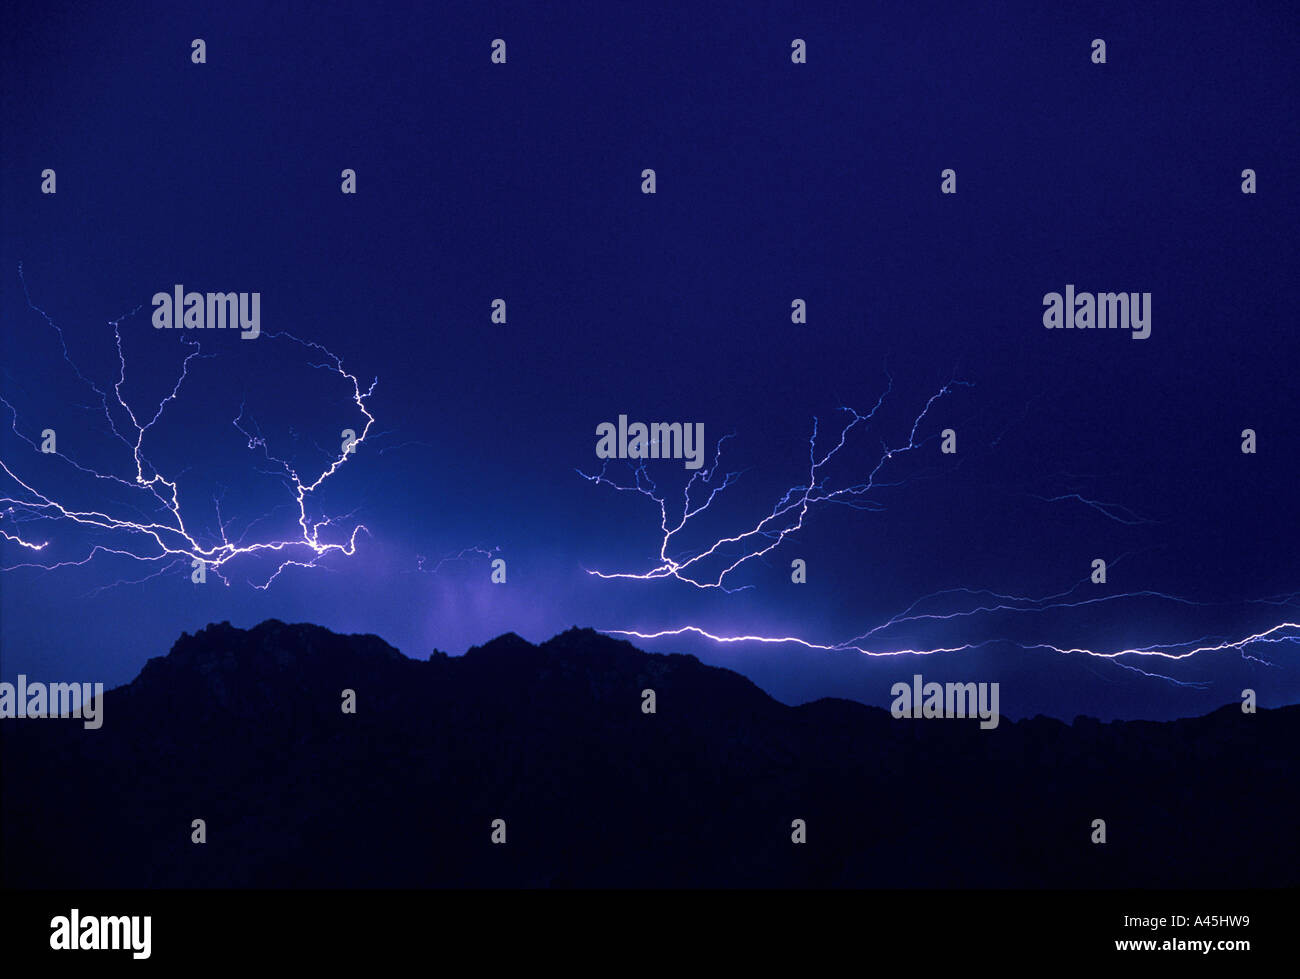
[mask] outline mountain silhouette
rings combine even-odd
[[[593,631],[574,628],[537,646],[509,633],[456,657],[408,658],[374,635],[338,635],[318,626],[270,620],[246,631],[224,622],[181,637],[166,656],[150,659],[133,682],[104,694],[102,729],[88,730],[77,720],[0,720],[0,786],[3,790],[3,884],[10,887],[1138,887],[1236,888],[1300,884],[1295,837],[1300,706],[1246,713],[1233,704],[1200,718],[1163,722],[1030,719],[981,730],[977,720],[897,720],[884,710],[834,698],[787,707],[733,671],[703,665],[694,656],[649,654]],[[1105,819],[1107,843],[1091,843],[1095,819]],[[492,843],[493,820],[505,820],[506,844]],[[194,819],[205,820],[206,843],[191,842]],[[807,843],[791,842],[796,818],[805,823]],[[343,712],[343,690],[355,691],[356,713]],[[641,710],[645,689],[654,689],[656,712]]]

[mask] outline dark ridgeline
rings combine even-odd
[[[652,655],[589,630],[573,629],[537,647],[510,633],[456,658],[408,659],[375,636],[347,636],[272,620],[246,631],[222,623],[181,638],[167,656],[151,659],[133,683],[107,693],[103,728],[89,732],[77,720],[0,721],[4,885],[18,887],[449,886],[1255,887],[1300,884],[1296,830],[1298,706],[1245,715],[1233,704],[1204,717],[1165,723],[1027,720],[981,731],[974,720],[896,720],[883,710],[833,698],[788,708],[733,671],[705,666],[690,655]],[[1106,819],[1109,843],[1090,844],[1090,823]],[[507,820],[508,844],[490,843],[490,822]],[[208,843],[190,843],[192,819],[206,819]],[[340,712],[342,689],[357,690],[358,713]],[[655,688],[658,713],[642,714],[640,692]],[[794,818],[807,820],[807,844],[790,842]]]

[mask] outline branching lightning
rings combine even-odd
[[[1240,637],[1204,636],[1189,641],[1162,642],[1111,650],[1048,642],[1024,642],[988,629],[979,639],[933,646],[889,642],[888,633],[902,626],[971,620],[962,627],[971,632],[981,627],[980,620],[1000,615],[1018,617],[1129,600],[1154,600],[1194,607],[1268,605],[1300,609],[1300,593],[1236,602],[1202,602],[1151,590],[1083,596],[1089,577],[1063,591],[1039,597],[1002,594],[985,589],[953,588],[926,595],[895,616],[850,639],[828,643],[788,634],[719,633],[694,624],[657,630],[605,629],[605,633],[646,640],[692,635],[721,644],[746,643],[795,646],[822,652],[853,652],[872,657],[921,656],[966,652],[998,644],[1010,644],[1020,649],[1102,659],[1139,674],[1185,687],[1204,688],[1205,682],[1182,680],[1138,667],[1138,663],[1189,660],[1196,656],[1231,653],[1266,667],[1273,664],[1247,650],[1267,644],[1300,642],[1300,622],[1287,620]],[[728,576],[749,562],[768,555],[803,527],[806,515],[819,504],[842,504],[860,510],[881,509],[872,492],[883,486],[882,471],[888,462],[925,444],[916,437],[931,408],[959,382],[952,382],[930,398],[915,419],[907,443],[892,447],[882,441],[882,454],[861,481],[833,490],[824,475],[825,467],[844,447],[855,430],[869,425],[892,390],[892,382],[875,406],[866,415],[843,407],[848,416],[829,450],[818,454],[819,421],[814,419],[806,480],[788,490],[762,518],[733,535],[720,537],[703,548],[688,552],[676,549],[678,539],[741,475],[730,471],[717,480],[724,437],[717,444],[712,466],[693,475],[676,507],[659,490],[642,460],[634,467],[631,483],[618,483],[605,473],[578,473],[591,482],[647,497],[659,511],[660,540],[656,562],[649,571],[616,573],[587,571],[598,578],[649,581],[672,578],[702,589],[743,590],[726,586]],[[1090,507],[1108,520],[1130,526],[1155,524],[1124,505],[1091,499],[1077,492],[1033,497],[1048,503],[1077,503]],[[704,561],[724,556],[722,569],[710,575],[703,572]]]
[[[129,489],[136,502],[116,505],[122,512],[77,508],[49,488],[37,488],[32,477],[23,477],[18,459],[0,459],[0,468],[13,484],[0,499],[0,536],[29,552],[40,553],[51,543],[24,532],[25,524],[77,525],[94,533],[108,533],[111,543],[96,543],[79,559],[47,563],[32,562],[13,565],[2,570],[30,567],[46,569],[84,565],[107,553],[158,566],[144,581],[196,561],[230,585],[222,569],[238,558],[266,554],[278,563],[267,579],[254,587],[265,590],[286,567],[313,567],[328,554],[354,555],[359,533],[367,529],[359,522],[335,533],[336,525],[349,520],[350,514],[332,517],[310,514],[313,495],[347,463],[375,424],[366,402],[376,388],[377,379],[364,392],[356,377],[344,369],[341,359],[321,345],[286,333],[263,334],[263,338],[296,343],[317,359],[308,366],[339,375],[351,388],[352,404],[365,420],[354,440],[317,473],[302,474],[292,462],[272,455],[266,440],[244,416],[243,405],[232,422],[251,450],[260,454],[286,484],[297,510],[298,535],[250,541],[250,532],[260,521],[254,521],[233,541],[229,534],[232,521],[222,516],[220,497],[212,498],[220,539],[206,540],[183,517],[180,475],[167,477],[150,461],[146,449],[147,436],[185,387],[192,361],[215,355],[201,353],[199,341],[181,338],[188,349],[173,387],[151,412],[139,414],[122,393],[128,372],[121,327],[140,307],[111,322],[118,359],[117,379],[107,390],[85,376],[72,357],[62,329],[30,299],[24,279],[23,286],[29,308],[41,316],[58,336],[65,362],[95,395],[111,432],[130,452],[126,475],[97,471],[57,451],[46,452],[82,473]],[[7,399],[0,399],[9,414],[13,432],[37,453],[43,448],[20,429],[18,412]]]
[[[723,446],[732,434],[717,441],[712,466],[695,471],[685,487],[679,517],[670,517],[668,498],[649,475],[644,458],[635,466],[632,484],[622,484],[606,476],[608,463],[598,474],[578,473],[588,481],[626,492],[636,492],[648,498],[659,510],[661,536],[656,564],[649,571],[614,573],[589,570],[588,574],[607,579],[631,579],[647,581],[670,577],[702,589],[714,588],[729,592],[751,587],[730,588],[725,584],[729,576],[751,561],[762,559],[803,528],[808,513],[820,505],[840,505],[863,511],[881,508],[873,493],[886,484],[881,481],[882,471],[890,461],[923,445],[928,439],[918,441],[918,431],[934,404],[958,386],[972,386],[964,381],[951,381],[930,398],[914,420],[907,443],[891,446],[882,440],[879,460],[861,481],[832,490],[825,469],[842,450],[855,430],[867,428],[893,389],[892,378],[871,411],[864,415],[849,407],[839,409],[849,417],[841,425],[833,446],[819,456],[820,419],[813,418],[806,481],[789,488],[765,516],[733,535],[720,537],[700,550],[678,551],[676,542],[742,473],[728,472],[716,483]],[[711,560],[723,566],[710,575],[705,569]]]

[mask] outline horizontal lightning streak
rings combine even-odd
[[[717,443],[712,467],[695,473],[687,484],[679,515],[671,519],[667,495],[659,492],[642,458],[634,468],[630,485],[608,478],[605,467],[597,474],[578,473],[590,482],[648,497],[659,510],[661,534],[657,562],[648,572],[586,572],[598,578],[646,581],[672,578],[702,589],[743,590],[726,586],[727,577],[747,562],[766,555],[803,527],[806,514],[820,503],[847,503],[859,509],[878,509],[870,493],[882,485],[879,474],[891,459],[918,448],[917,433],[935,403],[962,382],[953,381],[931,397],[914,420],[907,443],[892,448],[882,442],[883,452],[867,476],[855,484],[835,490],[829,489],[823,469],[844,447],[856,428],[870,424],[893,388],[892,381],[868,414],[842,408],[848,415],[829,451],[818,454],[819,421],[815,419],[809,443],[809,467],[806,481],[789,489],[764,517],[746,529],[688,553],[673,550],[676,538],[740,476],[728,471],[718,486],[714,481],[726,436]],[[1287,621],[1239,639],[1215,637],[1107,651],[1042,642],[1026,644],[1003,636],[931,648],[895,648],[882,641],[867,646],[866,641],[907,623],[944,622],[1000,613],[1016,615],[1074,609],[1128,599],[1154,599],[1203,608],[1215,605],[1257,604],[1292,605],[1300,593],[1239,603],[1198,602],[1154,590],[1072,598],[1091,579],[1087,577],[1067,590],[1043,597],[1007,595],[985,589],[951,588],[918,599],[899,614],[844,642],[821,643],[796,635],[722,634],[694,625],[650,631],[605,628],[604,633],[648,640],[691,634],[719,644],[750,643],[774,645],[789,644],[817,652],[856,652],[869,657],[921,656],[964,652],[1006,642],[1026,651],[1043,650],[1065,656],[1080,655],[1107,660],[1133,672],[1189,688],[1205,686],[1142,669],[1121,659],[1182,661],[1204,654],[1236,652],[1244,659],[1267,666],[1274,665],[1246,651],[1253,644],[1300,642],[1300,625]],[[1036,497],[1050,503],[1074,501],[1090,507],[1108,519],[1125,525],[1153,524],[1124,505],[1097,501],[1076,493]],[[923,605],[959,595],[977,599],[974,607],[921,611]],[[700,562],[734,549],[740,553],[714,575],[703,575]],[[702,501],[691,494],[698,486],[712,487]]]

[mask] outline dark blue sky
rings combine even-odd
[[[250,541],[294,533],[292,498],[232,423],[243,404],[277,456],[319,473],[358,414],[343,379],[277,331],[328,347],[372,394],[372,433],[314,502],[365,526],[355,553],[284,571],[267,590],[264,560],[236,560],[198,587],[182,567],[137,584],[162,568],[100,553],[90,564],[47,571],[14,565],[82,560],[93,545],[139,547],[137,535],[88,534],[66,521],[0,519],[0,529],[50,546],[38,555],[0,539],[0,674],[125,682],[180,634],[216,620],[248,626],[269,617],[379,634],[411,656],[462,649],[511,629],[536,642],[572,625],[651,632],[694,625],[720,635],[796,636],[828,646],[859,636],[943,588],[1104,600],[1081,608],[905,623],[870,640],[874,651],[1005,641],[920,659],[675,637],[638,644],[736,668],[787,702],[835,694],[884,705],[899,678],[999,680],[1004,713],[1165,717],[1204,712],[1253,686],[1266,706],[1300,700],[1295,640],[1219,652],[1181,662],[1119,661],[1205,688],[1146,678],[1105,659],[1021,648],[1039,643],[1104,652],[1215,637],[1234,640],[1300,617],[1296,603],[1258,602],[1300,590],[1296,556],[1298,447],[1295,312],[1300,135],[1294,125],[1300,14],[1284,3],[1244,5],[1102,3],[1064,13],[1035,3],[979,5],[734,4],[672,10],[620,4],[225,5],[220,12],[158,4],[123,11],[48,4],[11,6],[3,39],[0,307],[5,408],[1,458],[30,485],[82,509],[137,506],[131,492],[36,454],[24,440],[54,427],[64,455],[129,480],[135,466],[35,304],[61,328],[76,367],[104,391],[119,379],[112,321],[122,316],[126,401],[152,413],[174,384],[194,334],[151,329],[149,298],[173,288],[261,293],[262,338],[206,330],[179,395],[145,439],[145,456],[182,487],[182,512],[205,547],[220,539],[213,500]],[[842,405],[867,413],[893,379],[890,397],[827,471],[832,490],[865,479],[886,444],[904,445],[926,400],[957,379],[917,426],[918,448],[887,463],[865,508],[815,506],[798,533],[727,580],[735,595],[672,581],[597,580],[587,570],[650,572],[660,547],[654,503],[587,482],[601,421],[701,421],[710,444],[730,432],[721,469],[745,472],[703,517],[689,550],[752,525],[805,476],[813,417],[828,431]],[[1070,283],[1082,291],[1151,292],[1152,336],[1043,329],[1042,297]],[[419,572],[469,546],[501,550],[508,582],[493,586],[482,553]],[[661,487],[679,487],[688,471],[670,461],[650,464]],[[937,615],[971,607],[972,597],[954,593],[918,608]],[[1082,584],[1096,556],[1111,562],[1107,585]],[[956,169],[958,194],[940,195],[940,170]],[[957,455],[939,454],[941,429],[957,430]],[[790,39],[807,40],[808,64],[791,64]],[[340,194],[342,168],[357,171],[358,194]],[[1259,452],[1240,452],[1242,428],[1258,431]],[[807,300],[808,324],[790,323],[793,298]],[[808,561],[808,583],[790,583],[792,559]],[[496,297],[508,301],[508,324],[488,321]],[[191,39],[207,41],[207,64],[190,63]],[[57,195],[39,193],[43,169],[57,171]],[[1106,39],[1107,64],[1090,62],[1091,39]],[[657,170],[657,194],[640,193],[644,167]],[[1258,172],[1258,194],[1239,191],[1246,167]],[[496,37],[508,42],[506,65],[488,60]],[[28,499],[3,472],[0,498]]]

